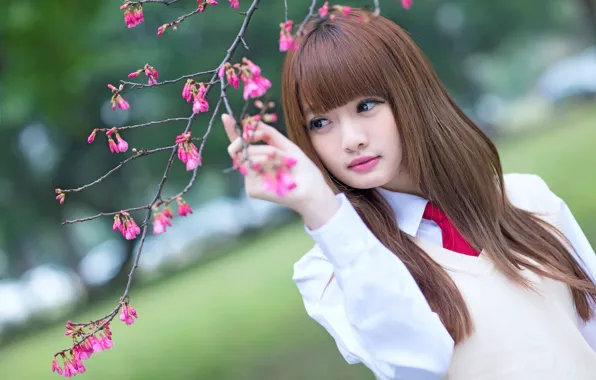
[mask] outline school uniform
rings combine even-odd
[[[448,237],[437,223],[422,217],[428,210],[427,201],[417,196],[377,189],[394,210],[400,228],[434,260],[444,268],[458,287],[472,316],[474,330],[471,336],[456,346],[436,313],[431,310],[424,296],[404,264],[375,237],[358,215],[344,194],[337,195],[341,208],[322,228],[314,230],[305,229],[317,244],[295,264],[293,278],[302,296],[307,313],[327,330],[334,339],[341,354],[348,363],[364,363],[378,379],[435,380],[591,380],[596,379],[596,318],[585,324],[576,313],[569,288],[563,283],[539,276],[525,269],[521,272],[534,286],[534,291],[513,283],[497,270],[484,251],[476,255],[459,253],[442,247]],[[508,174],[504,176],[506,195],[516,207],[535,213],[561,230],[575,249],[574,256],[592,279],[596,278],[596,255],[565,203],[552,192],[539,176],[525,174]]]

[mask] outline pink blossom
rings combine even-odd
[[[180,198],[177,198],[178,211],[178,215],[181,216],[185,216],[193,213],[193,211],[189,204],[179,197]]]
[[[96,337],[95,336],[91,336],[88,340],[91,344],[92,345],[92,349],[94,353],[98,353],[104,350],[104,347],[100,340]]]
[[[183,87],[182,96],[187,102],[190,102],[192,95],[192,80],[188,80]]]
[[[137,235],[141,233],[140,229],[134,220],[135,219],[129,218],[124,226],[124,236],[127,240],[131,240],[135,239]]]
[[[102,345],[104,350],[107,349],[109,349],[113,347],[113,342],[109,337],[102,334],[99,336],[101,337],[100,342]]]
[[[329,3],[330,2],[326,1],[321,8],[318,9],[319,16],[324,18],[328,16],[328,13]]]
[[[166,214],[157,212],[154,214],[153,229],[153,233],[156,234],[160,234],[166,232],[167,225],[168,226],[172,226],[170,219]]]
[[[163,209],[164,216],[165,215],[167,218],[172,219],[173,219],[174,215],[171,209],[167,206]]]
[[[148,84],[151,85],[157,84],[157,78],[159,78],[159,74],[155,68],[154,67],[147,64],[144,68],[145,75],[148,77]]]
[[[209,105],[206,99],[202,97],[198,96],[194,96],[193,107],[193,111],[194,113],[207,112],[209,109]]]
[[[228,82],[236,89],[238,89],[239,85],[239,80],[238,76],[233,68],[227,70],[226,75]]]
[[[239,7],[239,0],[229,0],[230,4],[230,7],[234,9],[238,9]]]
[[[141,232],[140,229],[132,217],[126,212],[122,211],[114,217],[113,230],[118,231],[128,240],[132,240]]]
[[[278,118],[277,114],[273,113],[268,113],[263,115],[263,121],[267,123],[275,123],[278,119]]]
[[[95,128],[89,136],[88,135],[88,140],[87,140],[89,144],[93,143],[94,139],[95,139],[97,130]]]
[[[133,317],[138,318],[136,311],[133,307],[126,303],[123,303],[120,315],[120,320],[124,322],[128,325],[130,325],[134,323],[134,321]]]
[[[352,8],[348,6],[341,6],[340,9],[344,17],[349,18],[350,14],[352,10]]]
[[[167,28],[168,28],[169,24],[163,24],[162,26],[158,27],[157,34],[159,36],[160,36],[164,33]]]
[[[144,18],[142,6],[143,5],[129,6],[125,4],[119,8],[125,10],[124,17],[124,21],[128,28],[131,28],[136,26],[143,22],[144,22]]]
[[[138,70],[134,72],[133,72],[128,75],[128,78],[135,78],[140,74],[142,70]]]
[[[178,145],[178,157],[182,162],[186,164],[186,170],[189,171],[193,170],[202,165],[202,158],[199,152],[197,147],[192,143],[191,132],[177,136],[176,141]]]
[[[280,52],[283,52],[291,50],[297,50],[298,46],[294,38],[291,34],[291,32],[293,25],[293,20],[288,20],[285,22],[280,24]]]
[[[116,98],[116,103],[119,109],[125,110],[129,108],[130,106],[128,102],[120,95],[117,95]]]
[[[58,200],[60,204],[64,204],[66,194],[62,192],[61,192],[56,196],[56,200]]]
[[[128,148],[128,143],[116,132],[117,147],[119,152],[126,152]]]
[[[117,143],[113,140],[111,136],[108,139],[109,148],[112,153],[119,153],[119,148]]]
[[[405,9],[410,9],[412,5],[413,0],[401,0],[402,7]]]
[[[297,161],[295,158],[291,157],[284,156],[282,160],[282,165],[286,167],[286,168],[290,168],[296,165]]]
[[[259,76],[256,76],[246,81],[243,93],[243,97],[246,101],[249,98],[255,98],[263,96],[266,92],[271,86],[271,82],[267,79]]]
[[[63,371],[61,367],[55,358],[52,362],[52,372],[56,372],[60,375],[64,374],[63,373]]]
[[[248,69],[253,76],[260,76],[261,74],[261,69],[258,65],[254,64],[251,60],[244,58],[243,60]]]
[[[226,65],[224,64],[222,64],[219,69],[218,72],[218,77],[221,78],[223,77],[226,70]]]

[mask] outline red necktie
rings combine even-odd
[[[444,248],[453,251],[463,254],[473,256],[478,256],[479,252],[469,245],[466,241],[454,227],[449,220],[444,212],[433,204],[428,202],[424,211],[423,216],[424,219],[431,220],[438,224],[442,232],[442,240]]]

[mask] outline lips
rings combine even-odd
[[[361,156],[363,157],[359,157],[353,160],[349,163],[348,168],[352,168],[352,167],[366,163],[375,159],[379,157],[380,156]]]

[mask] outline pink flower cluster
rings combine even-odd
[[[247,58],[243,58],[244,65],[240,68],[242,69],[240,77],[244,84],[243,97],[246,101],[250,98],[257,98],[263,96],[271,86],[271,82],[266,78],[261,76],[261,68],[248,59]]]
[[[197,0],[198,8],[199,12],[204,12],[204,11],[208,4],[209,5],[216,5],[219,3],[215,0]]]
[[[276,193],[280,197],[284,197],[292,190],[296,188],[296,184],[291,174],[291,169],[297,162],[295,158],[275,155],[269,157],[264,163],[258,162],[252,164],[251,169],[260,173],[263,185],[265,191]],[[234,166],[245,176],[247,172],[246,169],[240,164],[234,160]]]
[[[193,99],[193,104],[192,108],[194,113],[208,112],[209,106],[208,102],[205,97],[207,90],[203,82],[197,82],[189,78],[183,87],[182,96],[188,103]]]
[[[239,0],[229,0],[230,4],[230,7],[234,9],[238,9],[239,7]]]
[[[144,22],[144,18],[142,4],[132,5],[126,0],[119,10],[124,10],[124,21],[128,28],[134,27]]]
[[[240,67],[239,63],[232,66],[229,62],[224,63],[219,69],[218,74],[219,78],[223,78],[224,74],[226,75],[226,78],[229,84],[237,90],[239,86],[239,80],[236,71]]]
[[[130,325],[134,323],[134,321],[133,317],[138,319],[138,316],[136,310],[129,304],[125,302],[124,302],[121,309],[120,316],[120,320],[128,325]]]
[[[171,220],[175,217],[168,205],[164,206],[162,213],[158,211],[159,206],[157,203],[153,208],[154,212],[153,229],[153,234],[160,234],[166,232],[167,227],[172,225]],[[176,200],[177,201],[178,215],[183,217],[193,213],[193,211],[189,204],[182,199],[182,197],[177,197]]]
[[[120,95],[120,91],[122,91],[123,87],[122,83],[118,88],[116,88],[110,84],[106,85],[111,89],[113,94],[110,102],[112,110],[116,110],[116,106],[121,109],[125,110],[131,107],[130,106],[128,102]]]
[[[183,217],[193,213],[193,211],[189,204],[180,197],[175,198],[177,201],[178,215]]]
[[[127,240],[131,240],[135,238],[141,232],[140,229],[130,214],[124,211],[122,211],[114,216],[113,229],[115,231],[119,231]]]
[[[136,78],[143,71],[148,78],[148,84],[151,85],[157,84],[157,79],[159,78],[159,74],[156,69],[148,64],[146,64],[143,68],[129,74],[128,77],[131,78]]]
[[[257,98],[264,95],[271,86],[271,82],[266,78],[261,75],[261,68],[248,59],[244,57],[241,64],[231,65],[228,61],[220,67],[218,73],[219,78],[223,78],[224,74],[225,74],[229,83],[236,89],[238,88],[238,75],[235,70],[239,70],[240,78],[244,84],[243,97],[246,101],[250,98]]]
[[[154,211],[153,230],[153,234],[160,234],[166,232],[166,228],[169,226],[172,226],[171,220],[174,216],[170,208],[166,206],[162,212]]]
[[[113,347],[112,334],[108,322],[102,329],[105,333],[101,333],[97,336],[93,335],[90,336],[80,344],[76,344],[69,352],[70,356],[64,353],[60,354],[63,362],[64,368],[59,364],[55,356],[52,362],[52,372],[55,372],[68,378],[78,374],[84,373],[86,369],[82,362],[89,359],[91,355],[109,349]],[[72,325],[71,321],[67,321],[65,336],[72,335],[73,341],[77,340],[88,334],[83,328]],[[89,328],[92,332],[97,326],[92,324]],[[102,320],[97,323],[102,324],[106,321]]]
[[[280,23],[280,42],[279,40],[280,48],[279,46],[280,52],[285,52],[291,50],[298,50],[298,45],[295,40],[295,38],[292,34],[293,22],[292,20],[288,20],[283,23]]]
[[[66,194],[60,189],[56,188],[55,190],[56,195],[57,193],[56,200],[58,200],[60,204],[64,204]]]
[[[116,126],[107,131],[106,134],[108,137],[108,143],[111,153],[122,153],[128,151],[128,143],[122,138],[118,132]],[[116,141],[113,140],[112,135],[115,135]]]
[[[196,146],[192,141],[192,132],[189,132],[181,134],[176,137],[176,144],[178,144],[178,157],[182,162],[186,164],[186,170],[189,171],[193,170],[202,165],[202,158]]]

